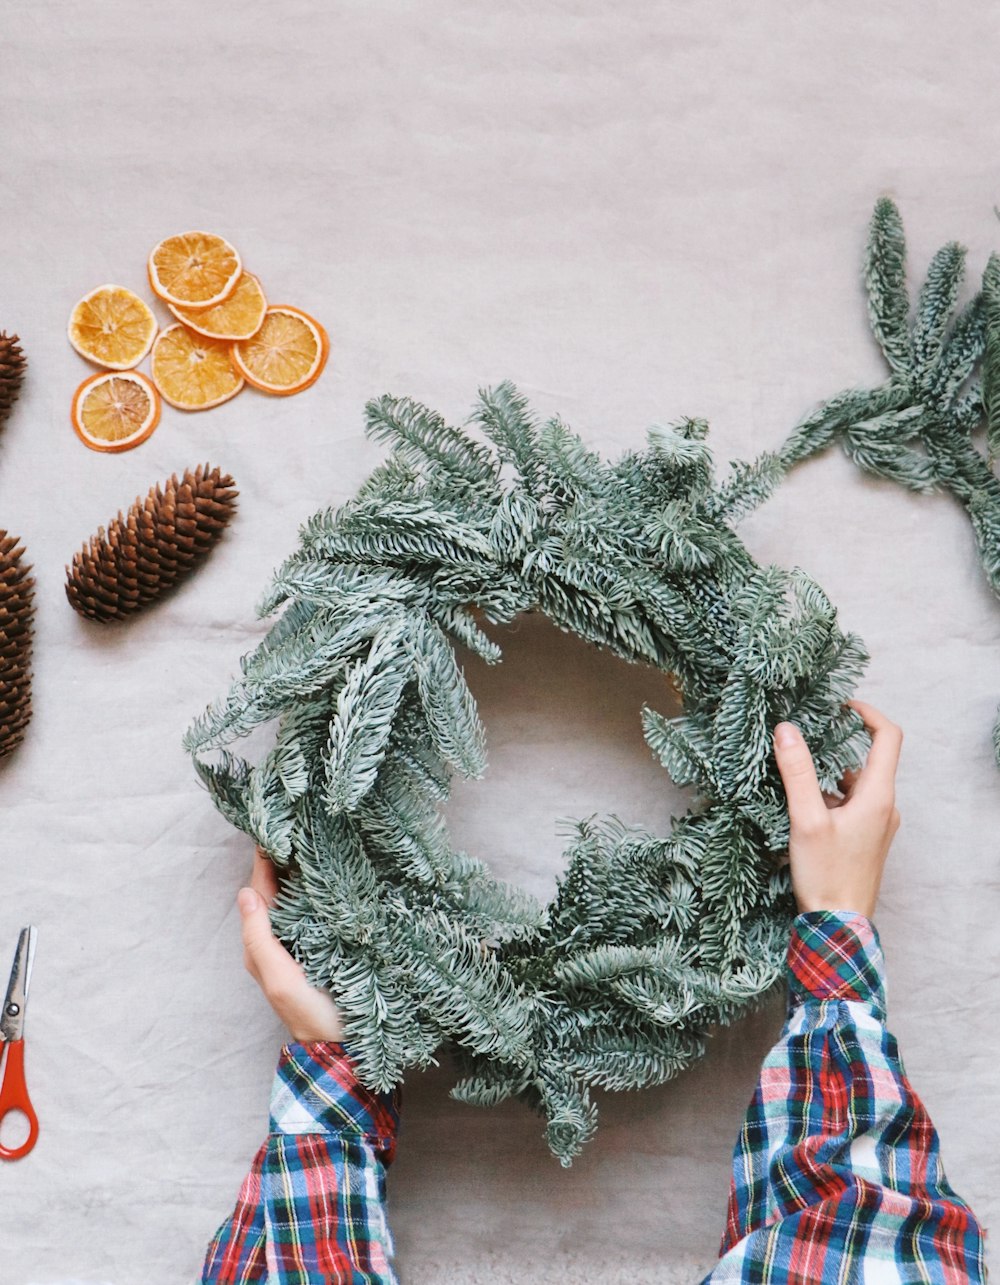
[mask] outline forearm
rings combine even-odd
[[[358,1082],[349,1054],[341,1043],[286,1044],[282,1049],[272,1089],[269,1134],[256,1155],[233,1212],[216,1233],[206,1255],[201,1282],[219,1283],[264,1280],[280,1283],[312,1279],[370,1285],[395,1285],[391,1237],[386,1217],[385,1171],[395,1154],[401,1093],[373,1094]]]
[[[721,1260],[709,1280],[744,1280],[743,1270],[753,1262],[756,1280],[808,1281],[850,1279],[848,1263],[909,1265],[907,1279],[965,1282],[985,1279],[982,1230],[972,1211],[948,1184],[941,1161],[938,1136],[923,1105],[908,1082],[894,1037],[886,1030],[884,961],[877,935],[869,919],[844,912],[818,911],[797,917],[789,947],[789,1012],[781,1037],[766,1059],[736,1145]]]

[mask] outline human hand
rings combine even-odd
[[[858,712],[873,738],[866,762],[861,770],[846,770],[838,785],[843,797],[821,791],[811,753],[799,729],[792,723],[779,723],[775,729],[775,756],[788,801],[790,824],[789,858],[793,890],[799,910],[845,909],[873,918],[888,849],[901,821],[894,799],[894,779],[903,736],[902,729],[870,704],[855,699],[844,702]],[[788,745],[778,744],[778,732],[792,729]]]
[[[245,966],[257,982],[274,1011],[288,1029],[293,1041],[304,1043],[319,1041],[343,1041],[343,1029],[339,1010],[328,993],[309,984],[301,966],[274,935],[267,912],[278,890],[275,868],[259,846],[255,850],[254,864],[250,885],[241,889],[236,899],[241,914]]]

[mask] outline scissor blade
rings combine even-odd
[[[3,1006],[0,1016],[0,1035],[5,1040],[20,1040],[23,1036],[25,1010],[35,950],[36,930],[34,926],[29,926],[21,930]]]

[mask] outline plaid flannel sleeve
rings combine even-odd
[[[385,1170],[395,1156],[400,1104],[400,1087],[390,1094],[371,1094],[357,1079],[347,1049],[337,1042],[289,1043],[282,1048],[272,1088],[269,1135],[256,1153],[232,1213],[217,1231],[208,1249],[201,1276],[202,1285],[242,1285],[246,1282],[266,1282],[270,1285],[305,1285],[350,1282],[354,1285],[398,1285],[391,1263],[393,1248],[385,1211]]]
[[[796,916],[788,950],[789,1012],[779,1040],[767,1057],[735,1146],[726,1224],[717,1265],[702,1283],[743,1282],[813,1285],[817,1282],[940,1282],[946,1285],[985,1281],[984,1232],[971,1209],[949,1186],[940,1158],[939,1139],[926,1110],[908,1082],[895,1038],[886,1030],[886,988],[883,956],[876,928],[868,918],[848,911],[813,911]]]

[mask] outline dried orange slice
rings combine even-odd
[[[130,370],[125,372],[101,372],[85,380],[74,393],[71,416],[74,429],[85,444],[98,451],[115,452],[133,448],[148,438],[159,422],[161,409],[159,394],[148,378],[138,372]]]
[[[242,271],[241,259],[235,248],[223,238],[215,234],[193,231],[168,237],[158,243],[150,253],[148,264],[149,279],[154,292],[170,304],[193,309],[208,308],[224,300],[234,291]]]
[[[172,405],[182,410],[202,410],[225,402],[237,394],[245,383],[242,376],[234,367],[229,357],[230,347],[228,343],[195,334],[179,322],[161,331],[154,344],[151,357],[151,373],[153,381],[163,398]]]
[[[263,391],[278,395],[290,395],[309,387],[320,375],[329,354],[329,340],[324,328],[314,319],[301,310],[285,305],[268,307],[264,322],[253,337],[232,344],[231,353],[234,364],[250,384]]]
[[[249,272],[242,272],[233,292],[225,300],[208,308],[195,310],[168,303],[169,309],[178,320],[197,333],[206,337],[233,341],[246,339],[254,335],[263,323],[267,308],[267,301],[258,278]]]
[[[83,297],[72,309],[68,326],[68,336],[72,345],[83,357],[108,369],[124,370],[135,366],[145,357],[157,332],[156,320],[149,306],[138,296],[124,287],[108,284],[99,287]]]

